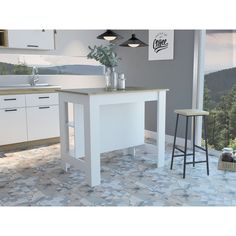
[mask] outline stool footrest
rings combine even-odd
[[[184,153],[184,151],[176,146],[174,148],[179,151],[183,153]]]
[[[174,157],[178,157],[185,156],[184,154],[179,154],[177,155],[172,156]],[[194,155],[192,154],[194,153],[188,153],[190,154],[186,154],[186,156],[190,156]]]
[[[188,162],[184,163],[187,164],[192,164],[195,163],[193,164],[200,163],[206,163],[208,161],[204,160],[206,161],[202,161]]]
[[[204,151],[206,151],[206,149],[200,146],[196,145],[193,145],[196,147]]]

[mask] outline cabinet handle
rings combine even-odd
[[[36,48],[40,46],[36,45],[27,45],[27,47],[31,47]]]
[[[37,98],[41,99],[48,99],[50,97],[48,96],[44,96],[40,97]]]
[[[17,99],[15,98],[8,98],[4,99],[4,101],[12,101]]]
[[[51,107],[47,106],[48,107],[44,106],[46,107],[39,107],[39,109],[49,109]]]
[[[17,111],[17,109],[6,109],[5,112],[10,112]]]

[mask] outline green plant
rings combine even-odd
[[[8,73],[8,71],[6,65],[2,64],[4,65],[0,64],[0,75],[7,75]]]
[[[229,147],[234,148],[232,149],[236,150],[236,138],[235,138],[232,140],[231,141],[229,145]]]
[[[210,113],[208,117],[208,121],[207,125],[208,131],[208,144],[213,146],[212,147],[217,150],[220,150],[225,147],[230,146],[236,149],[236,83],[228,93],[223,96],[222,95],[217,103],[216,101],[212,102],[211,91],[207,88],[207,84],[205,84],[204,105],[204,109],[208,110]]]
[[[21,64],[14,65],[13,69],[12,73],[13,72],[12,74],[17,75],[30,75],[32,72],[32,68],[28,66],[26,65],[28,64],[23,63],[19,63]]]
[[[102,46],[94,46],[93,48],[89,46],[90,52],[87,56],[88,59],[94,59],[107,67],[114,67],[118,65],[118,61],[122,59],[118,57],[116,52],[114,52],[114,46],[111,44],[107,46],[100,45]]]

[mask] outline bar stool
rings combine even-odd
[[[193,164],[193,168],[195,165],[195,163],[202,163],[206,162],[207,171],[207,175],[209,175],[209,169],[208,154],[207,137],[206,118],[209,114],[209,112],[201,110],[193,109],[184,109],[180,110],[175,110],[176,115],[177,114],[175,131],[173,147],[172,154],[171,165],[170,169],[172,169],[173,165],[174,157],[177,157],[184,156],[183,177],[184,178],[185,178],[186,166],[188,164]],[[201,116],[203,117],[204,125],[205,148],[202,147],[195,144],[195,128],[196,118],[197,116]],[[176,146],[176,138],[178,126],[178,122],[179,118],[180,115],[186,117],[185,139],[185,141],[184,150],[183,150]],[[191,153],[187,153],[187,144],[188,126],[188,122],[190,117],[192,117],[193,121],[193,152]],[[206,152],[206,160],[202,161],[195,161],[195,148],[198,148]],[[191,162],[186,162],[186,157],[188,156],[193,156],[193,161]],[[175,150],[177,150],[183,153],[184,154],[181,154],[175,155]]]

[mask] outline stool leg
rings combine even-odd
[[[184,155],[184,161],[183,174],[183,178],[185,178],[186,166],[186,162],[187,148],[187,142],[188,128],[188,118],[190,117],[186,116],[186,125],[185,136],[185,140]]]
[[[208,153],[208,149],[207,134],[207,127],[206,116],[203,116],[204,122],[204,135],[205,143],[206,157],[207,174],[208,176],[209,174],[209,166]]]
[[[175,149],[176,143],[176,139],[178,124],[179,114],[177,114],[176,121],[175,132],[174,136],[174,140],[172,154],[171,165],[170,169],[174,168],[173,167],[173,162]]]
[[[195,165],[195,116],[193,116],[193,168]]]

